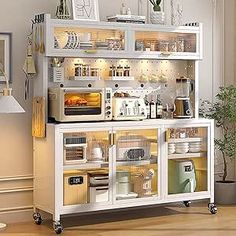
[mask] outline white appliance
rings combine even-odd
[[[74,165],[84,163],[88,162],[87,161],[87,154],[86,156],[87,150],[87,141],[86,134],[82,134],[82,133],[74,136],[70,136],[64,137],[64,164],[67,165]]]
[[[169,193],[174,193],[172,194],[179,193],[193,193],[196,189],[197,182],[196,177],[196,173],[195,169],[194,162],[190,160],[177,160],[175,161],[169,162],[169,173],[171,174],[169,177]]]
[[[90,193],[89,194],[90,199],[90,203],[104,202],[108,202],[109,200],[109,177],[108,173],[96,172],[90,172],[89,175],[90,188],[89,189]]]
[[[53,119],[60,122],[66,122],[89,121],[112,120],[112,88],[91,88],[69,87],[58,87],[56,88],[49,88],[49,118]]]
[[[147,112],[144,99],[135,97],[113,97],[112,104],[113,121],[114,120],[143,120],[147,118]]]
[[[151,158],[150,147],[150,142],[146,137],[139,135],[129,135],[125,136],[122,136],[118,138],[117,143],[117,161],[132,161],[147,160]]]

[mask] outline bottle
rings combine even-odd
[[[150,103],[150,119],[156,119],[156,104],[153,98],[153,95]]]
[[[150,104],[148,100],[148,96],[146,95],[144,99],[147,113],[147,119],[150,119]]]
[[[127,8],[126,15],[131,15],[131,9],[129,8]]]
[[[122,15],[126,15],[126,7],[125,3],[122,3],[122,6],[120,10],[120,14]]]
[[[157,119],[161,119],[162,117],[163,106],[160,98],[160,97],[159,93],[157,96],[156,109],[156,117]]]

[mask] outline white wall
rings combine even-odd
[[[0,32],[13,32],[13,84],[14,94],[26,110],[26,114],[16,115],[0,115],[0,177],[23,175],[32,175],[32,149],[31,126],[31,100],[27,101],[23,100],[24,88],[24,75],[22,71],[22,67],[25,55],[26,40],[26,36],[30,29],[30,20],[35,13],[41,13],[41,12],[54,14],[56,1],[46,0],[0,0]],[[199,21],[204,23],[204,59],[200,66],[200,93],[201,97],[208,98],[212,98],[212,86],[213,82],[212,73],[212,29],[213,9],[212,0],[184,0],[184,17],[186,21]],[[106,16],[118,12],[122,1],[99,0],[100,6],[100,11],[101,19],[105,19]],[[7,182],[0,183],[0,188],[10,188],[16,185],[22,187],[32,185],[32,181],[24,182],[17,183]],[[0,207],[15,207],[15,203],[8,201],[12,195],[0,194],[0,202],[4,201],[4,205]],[[22,193],[22,202],[17,203],[20,206],[24,205],[28,206],[32,205],[32,197]],[[18,218],[15,212],[11,214],[0,214],[0,220],[3,218],[8,221],[13,221],[24,218]],[[130,6],[133,12],[137,13],[138,9],[137,4],[138,0],[126,0],[128,6]],[[23,214],[25,221],[30,219]],[[142,10],[145,11],[145,5]],[[27,198],[27,202],[23,201]]]

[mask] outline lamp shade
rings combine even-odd
[[[8,96],[0,96],[0,113],[23,113],[25,112],[23,108],[21,106],[12,95]]]

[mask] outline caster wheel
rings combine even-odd
[[[63,228],[61,224],[55,224],[54,226],[54,230],[56,234],[61,234],[63,232]]]
[[[35,224],[40,225],[41,225],[43,220],[42,219],[41,215],[39,213],[35,213],[34,212],[33,217]]]
[[[190,207],[191,202],[189,201],[185,201],[182,203],[186,206],[184,207]]]
[[[217,208],[215,204],[213,203],[209,204],[208,203],[208,208],[211,214],[216,214],[217,212]]]

